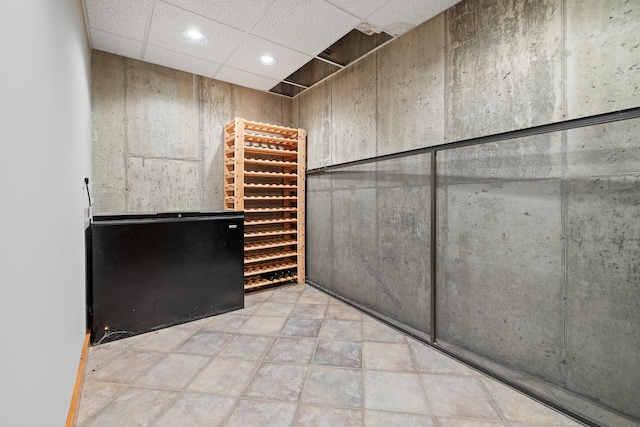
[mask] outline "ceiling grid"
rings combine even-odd
[[[398,37],[459,2],[455,0],[242,0],[231,2],[223,0],[83,0],[87,30],[92,48],[263,91],[269,91],[287,96],[294,96],[392,39]],[[197,30],[203,34],[203,40],[195,42],[187,39],[182,35],[188,30]],[[270,55],[278,61],[272,65],[263,65],[258,61],[262,55]]]

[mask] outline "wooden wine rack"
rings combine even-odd
[[[249,289],[294,281],[303,285],[305,278],[305,194],[306,130],[253,122],[238,117],[224,127],[225,172],[224,203],[226,211],[244,211],[245,216],[244,229],[244,263],[245,289]]]

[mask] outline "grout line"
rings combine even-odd
[[[506,419],[497,403],[496,403],[486,387],[483,381],[476,377],[475,379],[476,381],[484,392],[486,396],[489,400],[491,404],[494,408],[500,417],[503,422],[508,425],[508,420]],[[494,379],[488,378],[492,381]]]
[[[303,393],[304,393],[311,371],[315,357],[319,342],[320,338],[320,333],[324,324],[329,303],[328,300],[325,306],[325,315],[323,316],[319,331],[318,332],[318,336],[315,337],[315,343],[310,360],[309,360],[306,377],[303,383],[300,396],[299,395],[298,405],[295,412],[293,422],[295,422],[297,418]]]

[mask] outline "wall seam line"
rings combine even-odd
[[[123,115],[124,113],[123,121],[124,147],[123,151],[124,173],[124,212],[129,212],[129,200],[130,192],[128,176],[129,138],[128,134],[129,126],[127,105],[128,87],[128,59],[123,57]]]

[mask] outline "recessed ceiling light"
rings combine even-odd
[[[182,33],[186,40],[192,43],[199,44],[203,44],[205,43],[207,39],[205,35],[201,32],[197,30],[193,29],[189,30],[187,30]]]
[[[269,66],[275,65],[277,63],[277,59],[274,57],[270,55],[263,55],[259,57],[259,62],[264,65]]]

